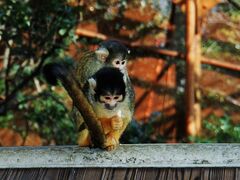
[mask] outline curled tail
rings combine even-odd
[[[67,66],[63,64],[59,63],[50,63],[46,65],[43,68],[43,74],[48,83],[52,85],[56,85],[58,84],[58,80],[62,80],[62,79],[67,77],[69,75],[69,71]]]

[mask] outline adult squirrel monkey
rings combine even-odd
[[[109,40],[101,43],[97,50],[84,53],[80,59],[75,61],[72,67],[68,68],[77,80],[82,88],[85,95],[88,99],[102,125],[106,138],[105,146],[107,150],[115,149],[119,142],[120,137],[129,122],[132,118],[134,109],[134,93],[132,85],[126,69],[127,59],[130,52],[126,47],[117,41]],[[76,123],[79,130],[78,144],[81,146],[91,146],[92,144],[88,129],[81,114],[73,104],[72,116]],[[57,74],[54,71],[54,66],[50,66],[46,65],[44,69],[44,73],[48,82],[54,84],[58,78]],[[122,89],[120,94],[111,94],[110,92],[111,97],[106,97],[104,93],[99,95],[98,90],[106,90],[106,88],[113,89],[117,92],[119,87],[121,89],[125,87],[124,92]],[[116,106],[119,102],[122,105],[114,107],[110,103],[107,103],[107,98],[113,98]],[[106,100],[104,108],[98,104]],[[111,81],[106,79],[106,75],[114,78]],[[117,100],[118,95],[122,95]]]
[[[77,61],[77,65],[75,68],[75,73],[80,83],[84,85],[94,76],[96,77],[102,73],[98,74],[100,73],[94,74],[102,68],[107,67],[113,67],[118,69],[122,72],[126,89],[126,93],[125,97],[128,103],[124,105],[126,106],[128,112],[127,113],[123,112],[126,110],[125,108],[120,114],[129,114],[130,111],[130,116],[126,119],[125,119],[128,123],[124,123],[127,125],[132,118],[134,110],[134,91],[128,75],[126,66],[128,58],[130,51],[123,45],[117,41],[113,40],[109,40],[107,41],[103,41],[95,52],[90,52],[85,54]],[[74,105],[72,113],[73,118],[79,128],[78,144],[81,146],[91,146],[90,136],[86,125],[79,111],[78,111]],[[115,149],[118,143],[120,137],[126,127],[125,126],[119,135],[117,139],[117,143],[113,145],[109,145],[112,143],[106,142],[106,149],[110,150]],[[112,112],[114,111],[115,115],[111,117],[117,117],[115,110],[111,110]],[[99,82],[101,78],[97,78]],[[111,87],[111,84],[106,85]],[[103,123],[103,130],[105,125]],[[97,110],[95,107],[95,113]],[[94,107],[94,104],[91,105]],[[92,101],[95,103],[97,102]],[[107,120],[104,121],[108,122]],[[111,76],[111,74],[108,75]]]
[[[130,100],[129,95],[126,94],[126,77],[119,69],[111,67],[103,67],[92,76],[84,86],[84,92],[87,98],[92,106],[95,113],[98,119],[101,123],[106,139],[106,141],[104,145],[107,150],[112,150],[116,148],[119,143],[119,139],[125,129],[132,118],[132,113],[129,108]],[[83,146],[82,142],[86,143],[85,146],[91,146],[91,141],[89,135],[88,129],[86,128],[79,132],[79,144]]]

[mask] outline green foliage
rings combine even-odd
[[[14,52],[20,55],[25,55],[32,56],[35,58],[37,51],[42,51],[52,47],[64,35],[69,33],[65,40],[58,45],[61,47],[63,47],[69,44],[66,39],[73,38],[72,35],[73,34],[70,30],[76,25],[77,21],[77,17],[79,9],[70,7],[66,5],[66,1],[62,0],[57,0],[41,1],[39,0],[35,1],[5,0],[1,8],[0,13],[0,25],[1,23],[0,33],[2,40],[7,43],[10,43],[15,46]]]
[[[0,93],[4,92],[5,87],[4,86],[4,79],[0,77]]]
[[[225,52],[226,53],[228,52],[232,54],[233,55],[237,55],[235,56],[239,55],[239,51],[236,46],[235,44],[223,42],[218,41],[209,39],[205,41],[204,40],[202,46],[204,54],[205,53],[213,53],[217,54]]]
[[[14,117],[12,112],[11,111],[9,112],[4,116],[0,116],[0,126],[1,128],[5,128],[9,126],[10,122],[12,121]]]
[[[28,125],[25,127],[20,126],[16,126],[13,121],[16,117],[12,111],[10,111],[4,116],[0,116],[0,128],[11,128],[19,132],[23,137],[27,136],[28,132],[37,132],[41,137],[46,145],[50,143],[63,144],[76,144],[77,132],[76,128],[70,116],[68,111],[65,106],[62,102],[66,97],[60,96],[53,92],[45,91],[40,94],[36,96],[31,97],[32,101],[27,101],[28,97],[20,93],[18,95],[18,100],[23,103],[19,103],[18,108],[19,109],[18,114],[24,117],[24,121]]]
[[[219,10],[224,12],[225,13],[229,16],[230,16],[231,20],[232,21],[238,23],[240,18],[240,16],[239,9],[234,7],[231,3],[222,3],[224,4],[219,4],[218,7]],[[239,0],[234,0],[233,1],[233,2],[235,1],[235,3],[240,4]]]
[[[66,0],[5,0],[0,2],[0,38],[1,56],[5,56],[0,75],[0,107],[0,127],[6,127],[15,129],[24,136],[30,131],[38,132],[47,142],[53,141],[58,144],[76,144],[76,135],[74,127],[69,117],[68,112],[61,102],[63,98],[58,96],[52,92],[50,94],[44,85],[45,81],[39,76],[41,68],[46,61],[54,61],[60,57],[65,59],[66,55],[65,52],[70,44],[76,42],[75,28],[79,20],[79,14],[82,9],[78,6],[69,6]],[[14,125],[18,114],[24,116],[22,120],[27,121],[27,127],[18,127]]]
[[[205,120],[204,122],[204,126],[206,129],[208,133],[201,137],[190,137],[190,141],[200,143],[206,142],[223,143],[239,143],[240,141],[240,125],[234,125],[231,121],[229,117],[230,116],[224,116],[220,118],[218,118],[215,116],[211,116],[211,121],[209,120]]]
[[[208,39],[202,42],[202,48],[203,54],[207,55],[207,56],[212,58],[229,60],[240,61],[239,48],[237,44],[226,42],[222,42]],[[221,29],[222,34],[224,30],[225,33],[227,38],[228,37],[229,42],[231,37],[232,32],[233,33],[235,33],[235,32],[227,30]]]
[[[29,124],[33,131],[38,132],[42,138],[43,138],[49,142],[52,141],[56,142],[56,144],[76,144],[76,135],[77,135],[75,127],[69,116],[68,110],[65,107],[61,102],[62,99],[63,101],[63,97],[61,97],[55,93],[51,93],[51,95],[47,94],[41,98],[38,98],[32,101],[31,107],[28,109],[28,113],[25,116],[28,121]]]
[[[69,44],[76,41],[76,36],[74,33],[74,29],[78,21],[78,17],[80,9],[79,7],[72,7],[68,6],[65,0],[47,0],[49,1],[33,0],[4,0],[0,6],[0,37],[1,41],[0,45],[1,47],[9,50],[10,54],[5,60],[6,67],[0,73],[1,77],[6,80],[5,86],[1,92],[8,96],[11,91],[15,93],[23,90],[23,88],[15,89],[17,84],[19,84],[26,79],[31,78],[26,81],[24,88],[32,88],[32,84],[26,84],[40,72],[39,70],[46,59],[53,59],[63,55],[63,53]]]

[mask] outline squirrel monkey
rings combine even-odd
[[[96,50],[83,53],[83,54],[80,59],[76,60],[76,62],[74,66],[74,75],[75,73],[77,79],[80,83],[83,86],[91,76],[93,76],[97,71],[103,67],[107,66],[119,68],[124,74],[127,73],[126,66],[129,53],[130,55],[130,50],[129,50],[123,45],[117,41],[113,40],[108,40],[101,43],[100,42],[99,48]]]
[[[73,74],[83,89],[83,91],[93,107],[102,124],[104,130],[107,135],[106,149],[111,150],[115,148],[119,142],[118,141],[122,133],[131,119],[133,115],[134,107],[134,91],[128,75],[126,67],[127,61],[128,56],[130,52],[126,47],[117,41],[113,40],[110,40],[102,42],[97,50],[84,53],[81,58],[75,61],[71,64],[62,64],[55,67],[59,68],[67,66],[68,71]],[[123,101],[119,104],[124,104],[124,108],[120,108],[116,114],[116,107],[112,107],[111,103],[105,107],[109,106],[105,112],[111,112],[115,115],[109,117],[110,113],[105,113],[105,117],[98,113],[98,109],[96,105],[97,103],[99,105],[100,100],[94,100],[90,101],[94,93],[89,92],[98,92],[95,88],[99,89],[103,89],[105,88],[100,88],[103,83],[107,87],[112,87],[116,88],[114,82],[112,81],[106,84],[101,81],[101,77],[105,77],[103,73],[107,73],[108,75],[118,79],[117,82],[124,82],[124,86],[120,85],[119,87],[125,87],[124,91],[121,90],[121,93]],[[92,146],[91,142],[89,132],[83,118],[81,114],[73,104],[72,116],[77,125],[78,131],[79,129],[78,144],[81,146]],[[54,65],[46,65],[44,69],[44,73],[46,78],[50,84],[56,85],[57,79],[59,78],[58,75],[54,69]],[[119,133],[112,135],[111,128],[118,129]],[[116,70],[109,70],[105,67],[111,67]],[[113,119],[110,124],[113,124],[109,127],[109,119]],[[94,88],[93,81],[96,85],[100,85]],[[123,76],[119,79],[119,72]],[[91,88],[86,89],[88,83]],[[99,112],[104,112],[102,107]],[[113,98],[114,102],[118,100]],[[101,95],[101,101],[103,98]],[[125,118],[118,118],[123,117]]]
[[[99,121],[100,121],[105,135],[106,137],[106,141],[104,145],[107,150],[112,150],[116,148],[119,143],[119,139],[125,129],[132,118],[132,113],[129,108],[130,100],[129,96],[126,93],[126,77],[119,69],[111,67],[103,67],[92,76],[84,86],[84,92],[86,96],[93,108]],[[81,139],[89,146],[91,143],[88,130],[87,131],[87,127],[84,131],[85,135],[85,139]]]
[[[135,99],[133,87],[131,83],[127,72],[127,68],[126,68],[128,56],[130,52],[126,47],[117,41],[113,40],[109,40],[107,41],[103,41],[95,52],[90,52],[86,53],[76,62],[74,72],[75,70],[76,77],[82,86],[83,87],[87,82],[96,72],[102,68],[107,67],[114,67],[120,70],[124,75],[126,90],[126,96],[129,102],[126,106],[130,109],[131,117],[133,116],[134,108],[134,99]],[[74,105],[72,113],[73,118],[76,123],[79,130],[78,143],[81,146],[91,146],[89,132],[83,118]],[[106,149],[111,150],[111,147]]]

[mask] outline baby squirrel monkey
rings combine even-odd
[[[93,76],[97,79],[96,81],[100,81],[101,78],[96,78],[98,76],[102,77],[102,73],[95,73],[102,68],[106,70],[104,67],[114,67],[118,69],[122,72],[124,81],[126,87],[126,91],[124,99],[124,107],[122,110],[117,112],[116,109],[105,111],[107,113],[103,113],[106,117],[104,122],[110,122],[109,118],[113,117],[113,122],[122,122],[117,117],[122,116],[126,113],[127,118],[122,118],[125,123],[118,135],[117,140],[115,144],[109,142],[107,137],[106,148],[107,150],[111,150],[116,148],[119,143],[119,139],[124,130],[129,122],[132,118],[134,110],[134,91],[128,75],[126,66],[127,62],[128,56],[130,52],[126,47],[117,41],[111,40],[103,41],[100,45],[98,49],[94,52],[85,53],[80,60],[77,61],[75,68],[75,73],[79,82],[83,85],[87,83],[91,80]],[[74,105],[72,113],[73,118],[77,124],[77,126],[79,129],[78,144],[81,146],[91,146],[91,142],[89,132],[83,118]],[[101,113],[97,113],[98,109],[96,108],[95,104],[100,104],[96,101],[92,101],[92,106],[95,107],[95,111],[99,116],[103,112],[101,107],[99,111]],[[103,84],[107,86],[105,87],[110,87],[112,83],[107,83],[109,84]],[[115,76],[116,72],[112,74],[108,72],[110,76]],[[102,124],[105,131],[106,123]],[[110,111],[112,112],[111,117],[108,116]],[[98,89],[99,89],[105,86],[99,86]],[[121,87],[120,85],[113,88]],[[98,84],[102,84],[104,83],[96,83]],[[101,118],[103,120],[102,115]]]

